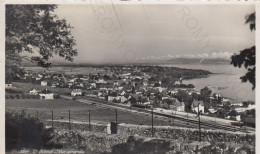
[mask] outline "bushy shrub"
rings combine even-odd
[[[255,149],[251,146],[250,148],[250,146],[246,144],[239,148],[235,148],[235,147],[229,144],[223,143],[225,142],[219,143],[213,143],[215,142],[212,143],[208,146],[206,146],[196,151],[196,152],[205,153],[226,153],[228,154],[241,153],[254,154],[255,153]]]
[[[115,154],[133,154],[137,153],[158,154],[165,153],[173,149],[170,148],[170,142],[163,140],[158,139],[154,139],[149,141],[145,141],[142,139],[136,139],[135,137],[131,136],[130,135],[126,143],[122,143],[114,146],[112,148],[112,153]]]
[[[60,99],[60,95],[58,94],[56,95],[54,95],[54,99]]]
[[[19,99],[20,99],[20,95],[16,95],[16,98]]]
[[[25,99],[26,97],[23,93],[21,96],[22,99]]]
[[[19,94],[24,93],[20,90],[14,89],[5,89],[6,94],[7,93],[10,93],[17,94],[15,93]]]
[[[23,111],[22,113],[12,112],[6,112],[5,120],[6,134],[5,132],[6,139],[5,137],[6,145],[6,151],[10,151],[14,149],[16,150],[25,149],[23,148],[30,149],[40,149],[45,148],[43,149],[57,148],[62,146],[60,145],[55,144],[52,140],[54,136],[53,129],[49,128],[49,129],[45,128],[43,123],[38,119],[37,118],[30,115],[28,115]]]

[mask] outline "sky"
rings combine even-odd
[[[80,63],[121,63],[144,62],[151,62],[164,61],[168,59],[179,58],[222,58],[229,59],[231,55],[251,46],[255,45],[255,32],[251,32],[248,25],[245,24],[245,16],[255,11],[254,5],[180,5],[167,4],[169,5],[136,4],[128,5],[118,4],[96,5],[98,4],[76,5],[64,4],[58,6],[55,12],[59,18],[65,18],[69,24],[73,26],[72,35],[75,37],[77,45],[75,47],[78,51],[78,55],[73,62]],[[54,61],[61,61],[61,59],[56,57]]]

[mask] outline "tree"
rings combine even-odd
[[[178,101],[183,102],[187,102],[192,103],[193,101],[192,95],[191,97],[187,92],[183,90],[179,90],[178,93],[175,94],[175,98],[179,99],[178,100]]]
[[[132,96],[129,100],[132,106],[133,105],[137,103],[137,100],[133,97]]]
[[[19,66],[23,60],[27,60],[31,62],[35,63],[39,66],[47,68],[51,66],[51,63],[48,63],[48,60],[55,55],[62,57],[66,60],[73,61],[73,57],[77,55],[77,50],[73,48],[76,45],[75,40],[71,34],[72,26],[67,23],[65,19],[59,19],[57,15],[54,14],[54,11],[57,7],[57,5],[6,5],[6,64],[15,64]],[[30,56],[26,56],[25,53],[29,54]]]
[[[193,92],[191,96],[192,96],[193,100],[199,100],[199,95],[197,93]]]
[[[103,78],[105,79],[103,80],[111,80],[110,76],[109,76],[105,74]]]
[[[231,64],[235,67],[237,67],[242,68],[240,67],[244,65],[244,66],[247,70],[247,73],[243,76],[239,78],[243,81],[241,82],[245,82],[249,81],[253,86],[252,88],[254,91],[255,87],[255,46],[253,46],[253,47],[242,50],[239,54],[233,54],[231,57]],[[255,13],[249,14],[251,15],[246,16],[246,21],[245,23],[250,25],[250,30],[252,31],[256,29],[255,26]]]
[[[211,105],[210,102],[210,96],[212,92],[212,90],[210,90],[207,86],[202,89],[201,90],[200,98],[203,102],[205,106],[206,109],[209,109]]]

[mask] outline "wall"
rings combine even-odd
[[[254,144],[255,142],[255,135],[235,132],[228,132],[212,130],[203,130],[202,128],[201,134],[202,138],[201,136],[202,141],[219,142],[233,142],[238,143],[247,142],[250,144]],[[154,129],[154,137],[158,138],[173,139],[177,139],[183,141],[199,141],[199,130],[197,129],[184,128],[167,126],[155,126]],[[127,135],[136,135],[148,137],[152,137],[152,131],[150,126],[141,126],[125,124],[119,124],[118,127],[118,134]]]
[[[71,130],[89,131],[98,132],[107,133],[107,125],[98,124],[92,123],[90,126],[90,128],[88,123],[85,123],[71,122],[70,125]],[[56,120],[52,122],[54,123],[53,124],[54,128],[65,129],[69,130],[69,125],[68,121],[60,121]],[[52,124],[50,120],[46,122],[47,124],[47,125],[51,126]]]
[[[202,129],[201,133],[201,137],[202,141],[217,142],[229,142],[242,143],[246,142],[250,144],[255,144],[255,134],[249,134],[234,132],[226,132],[214,130],[206,130]],[[179,127],[163,126],[154,126],[154,137],[156,138],[171,139],[177,139],[181,141],[199,141],[199,130],[197,129],[183,128]],[[151,128],[151,126],[143,126],[137,125],[125,124],[121,123],[123,124],[118,124],[118,134],[125,136],[136,135],[146,137],[152,137]],[[71,123],[71,130],[90,131],[103,133],[107,133],[110,132],[109,127],[111,125],[100,124],[96,124],[92,123],[90,128],[87,123]],[[54,121],[54,128],[69,129],[68,122],[67,122]],[[51,125],[51,123],[49,120],[49,125]]]

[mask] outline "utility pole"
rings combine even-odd
[[[173,108],[172,111],[172,124],[174,124],[173,112]]]
[[[188,117],[188,111],[187,114],[187,128],[189,126]]]
[[[199,127],[199,142],[201,142],[201,132],[200,119],[200,112],[199,107],[200,103],[198,103],[198,113]]]
[[[116,126],[117,124],[117,108],[116,110]]]
[[[70,122],[70,109],[69,112],[69,131],[71,129]]]
[[[91,128],[90,121],[90,108],[89,111],[89,130]]]
[[[53,127],[53,109],[51,113],[52,113],[52,129]]]
[[[152,138],[154,136],[153,123],[153,107],[152,110]]]

